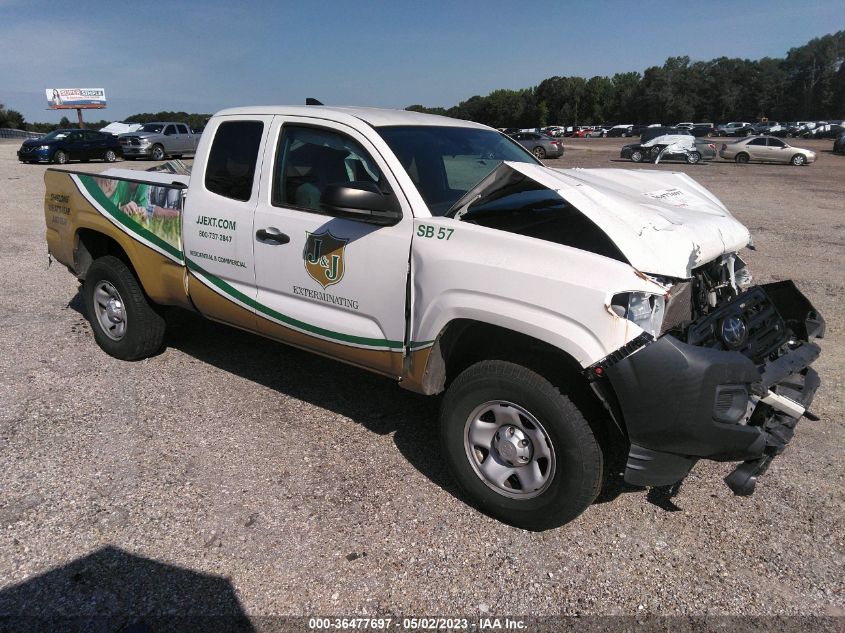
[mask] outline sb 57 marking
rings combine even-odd
[[[432,239],[444,240],[448,241],[454,232],[454,229],[421,224],[417,229],[417,236],[420,237]]]

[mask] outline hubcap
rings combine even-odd
[[[125,336],[127,326],[125,308],[121,298],[115,287],[110,282],[103,280],[97,286],[94,292],[94,308],[98,322],[103,332],[111,339],[117,341],[121,340]]]
[[[498,493],[511,498],[526,499],[536,497],[544,492],[554,477],[556,465],[554,452],[550,438],[542,425],[535,416],[519,405],[505,401],[489,401],[476,408],[467,419],[464,436],[466,455],[477,476],[489,487]]]

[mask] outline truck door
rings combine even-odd
[[[194,165],[183,217],[183,247],[189,274],[189,292],[196,307],[208,317],[251,330],[255,329],[255,303],[256,293],[253,254],[253,216],[259,196],[262,148],[270,128],[272,116],[215,117],[210,123],[203,138],[203,148],[198,152]]]
[[[254,241],[258,328],[265,335],[395,377],[401,375],[405,320],[406,289],[413,224],[411,209],[382,156],[364,134],[344,124],[308,117],[276,117],[266,146],[261,193],[255,215]],[[364,182],[398,194],[404,217],[394,226],[382,226],[326,215],[320,207],[320,196],[327,185]]]

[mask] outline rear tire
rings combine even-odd
[[[122,360],[138,360],[155,354],[162,347],[165,331],[165,321],[148,300],[133,273],[123,261],[113,256],[104,256],[94,261],[88,269],[82,289],[84,304],[97,343],[106,353]]]
[[[105,162],[112,163],[117,161],[117,154],[112,150],[110,149],[105,151],[103,158]]]
[[[595,500],[601,488],[604,466],[602,451],[587,421],[574,403],[543,377],[525,367],[505,361],[482,361],[470,367],[458,376],[449,388],[442,404],[440,430],[443,455],[456,482],[473,505],[483,512],[504,522],[524,529],[541,530],[557,527],[575,519]]]
[[[544,148],[540,146],[536,146],[532,151],[533,155],[539,160],[543,160],[546,156],[546,152]]]
[[[735,158],[735,162],[739,164],[747,164],[749,161],[749,155],[745,153],[739,153],[741,154],[737,154]]]
[[[687,164],[696,164],[701,161],[701,156],[699,152],[691,152],[687,154]]]

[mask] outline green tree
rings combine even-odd
[[[23,115],[18,111],[5,108],[4,104],[0,104],[0,128],[26,129],[26,124]]]

